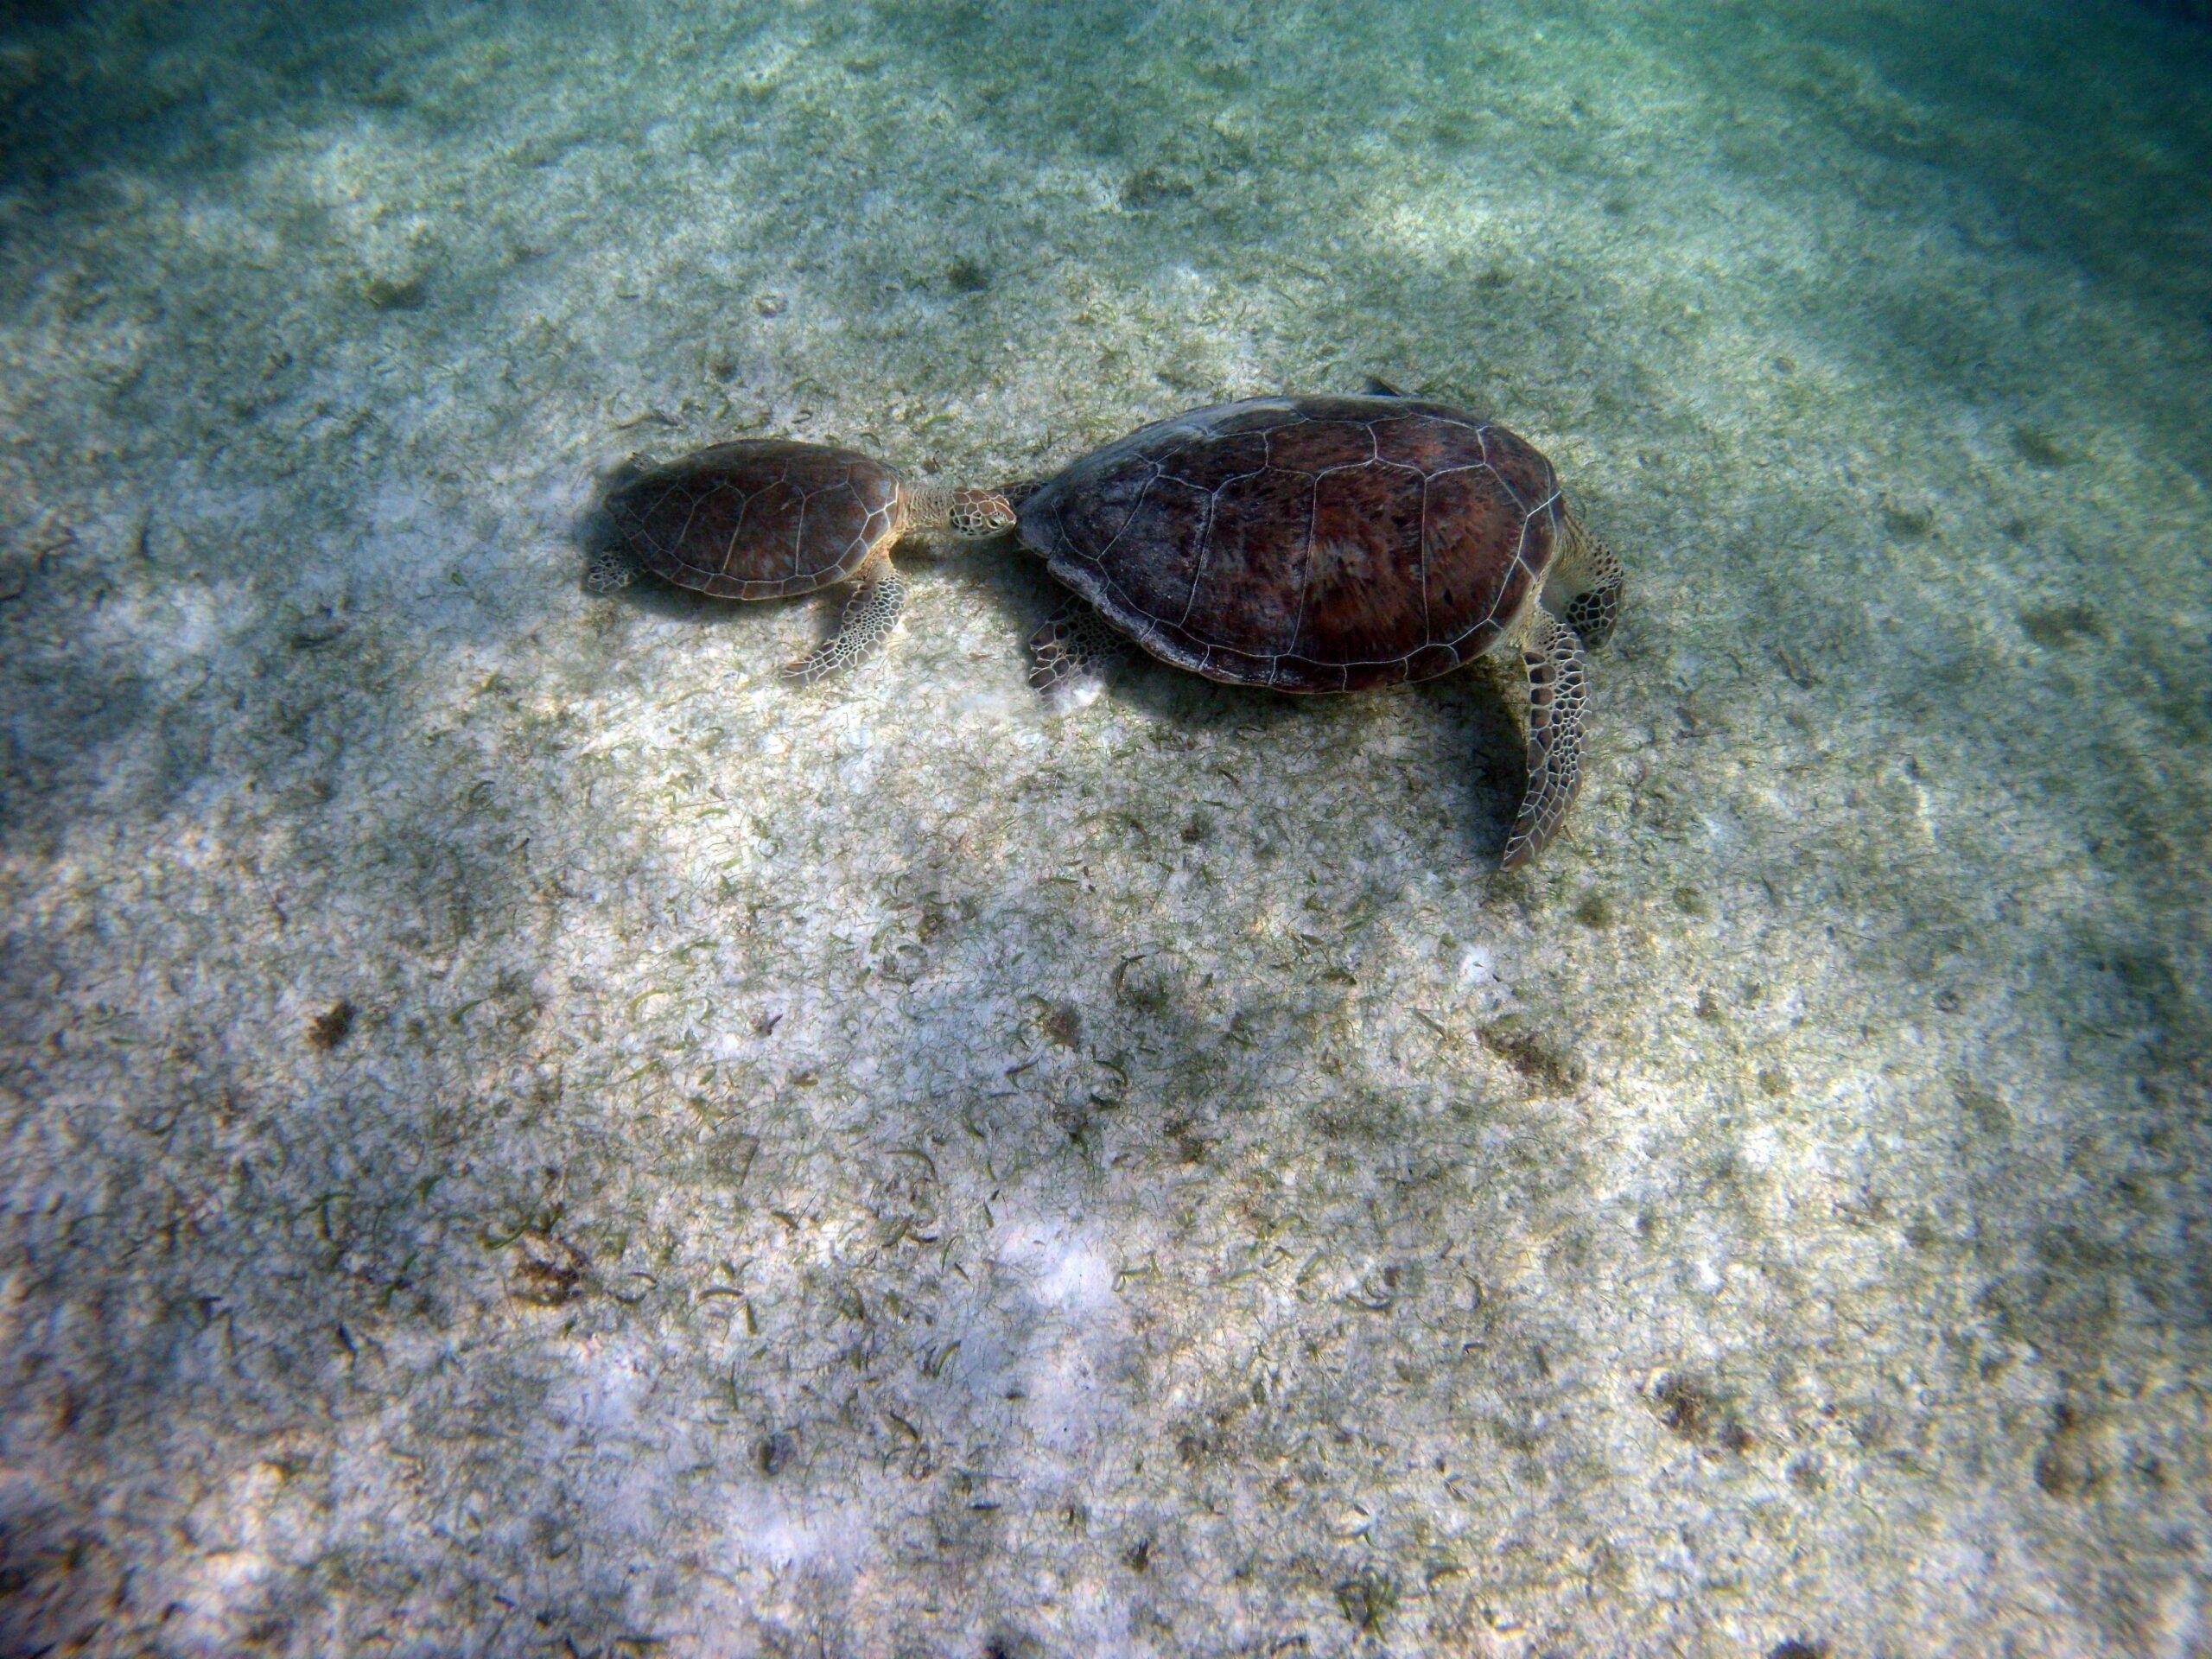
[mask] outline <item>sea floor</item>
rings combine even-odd
[[[2212,1647],[2212,32],[2120,0],[1726,3],[637,3],[10,7],[0,23],[0,1637],[6,1652],[251,1654],[2175,1656]],[[1570,831],[1532,873],[1495,871],[1521,776],[1520,689],[1505,670],[1363,699],[1294,702],[1144,666],[1080,714],[1037,706],[1020,643],[1056,601],[1043,572],[1004,544],[912,561],[906,625],[884,659],[805,694],[775,679],[834,609],[585,588],[597,493],[626,461],[764,431],[856,443],[935,481],[1023,477],[1180,407],[1262,392],[1356,390],[1372,373],[1485,410],[1540,443],[1633,573],[1627,621],[1592,668],[1593,754]]]

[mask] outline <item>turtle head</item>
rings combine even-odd
[[[965,486],[951,492],[948,512],[949,524],[953,532],[963,537],[984,537],[997,535],[1013,528],[1017,521],[1014,508],[1006,492]]]
[[[906,493],[911,524],[916,530],[948,531],[963,538],[986,538],[1013,528],[1017,516],[1006,492],[974,486],[909,486]]]

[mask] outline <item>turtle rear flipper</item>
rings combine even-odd
[[[1522,646],[1529,687],[1526,791],[1501,861],[1503,868],[1515,868],[1532,861],[1553,839],[1573,802],[1579,785],[1586,696],[1582,646],[1575,631],[1539,607]]]

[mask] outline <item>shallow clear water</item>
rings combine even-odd
[[[0,1631],[105,1652],[1236,1653],[2187,1654],[2208,1635],[2208,825],[2212,772],[2212,36],[2182,4],[777,5],[29,7],[0,15]],[[1592,759],[1570,831],[1532,873],[1493,869],[1521,778],[1520,689],[1502,669],[1370,698],[1292,702],[1142,666],[1065,718],[1031,698],[1020,642],[1057,601],[1043,574],[1004,546],[909,561],[905,631],[879,662],[801,696],[775,681],[830,612],[583,587],[597,493],[621,463],[763,430],[858,444],[931,481],[1026,476],[1177,409],[1258,392],[1353,391],[1371,373],[1485,410],[1539,442],[1632,572],[1627,621],[1592,667]]]

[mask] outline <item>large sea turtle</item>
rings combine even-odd
[[[1555,835],[1577,791],[1585,702],[1583,647],[1602,643],[1615,622],[1624,578],[1618,561],[1571,512],[1549,461],[1530,444],[1500,425],[1446,404],[1393,395],[1255,399],[1197,410],[1146,427],[1076,461],[1039,486],[1017,486],[1019,536],[1079,598],[1032,638],[1031,683],[1042,691],[1093,683],[1123,634],[1163,660],[1218,680],[1294,692],[1341,692],[1438,677],[1500,646],[1518,645],[1527,669],[1529,695],[1527,789],[1503,856],[1507,868],[1531,861]]]
[[[782,671],[795,681],[809,684],[873,652],[891,634],[903,603],[904,586],[890,563],[893,545],[911,531],[948,531],[963,537],[991,537],[1014,525],[1014,514],[1004,494],[988,490],[908,485],[889,467],[860,452],[828,446],[771,439],[737,441],[702,449],[645,473],[610,492],[604,506],[621,543],[596,556],[589,570],[588,583],[601,592],[624,586],[642,569],[677,585],[727,598],[754,600],[794,596],[845,582],[858,584],[835,637]]]

